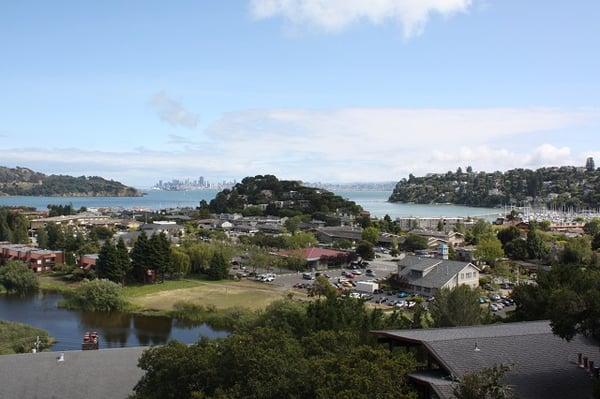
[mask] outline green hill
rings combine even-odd
[[[86,176],[75,177],[64,175],[46,175],[27,168],[19,167],[14,168],[0,167],[0,195],[46,196],[141,196],[140,192],[134,188],[126,186],[119,182],[111,180],[107,180],[101,177],[95,176],[86,177]]]
[[[411,176],[398,182],[389,199],[392,202],[409,202],[422,204],[437,203],[447,203],[481,207],[493,207],[505,205],[544,205],[560,207],[587,208],[600,208],[600,169],[580,167],[566,166],[541,168],[536,170],[522,169],[515,169],[504,172],[473,172],[469,167],[466,172],[459,170],[442,174],[432,174],[422,177]]]
[[[232,188],[221,191],[208,205],[211,212],[218,213],[242,213],[248,215],[265,215],[282,216],[311,215],[318,218],[334,214],[346,214],[357,215],[363,210],[360,206],[329,191],[305,186],[300,181],[280,180],[271,175],[259,175],[254,177],[246,177]]]

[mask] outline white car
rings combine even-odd
[[[351,273],[355,275],[362,275],[362,272],[359,270],[352,270]]]

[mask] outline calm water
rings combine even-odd
[[[102,313],[74,311],[58,308],[57,303],[63,298],[58,294],[44,294],[40,293],[30,297],[0,295],[0,320],[5,320],[25,323],[48,331],[57,341],[51,349],[55,351],[72,350],[80,350],[83,336],[86,331],[95,331],[100,334],[100,348],[156,345],[165,343],[173,339],[186,343],[196,342],[200,337],[217,338],[227,336],[226,332],[214,330],[205,324],[195,325],[175,320],[167,317],[147,316],[140,316],[121,313]]]
[[[196,207],[201,200],[210,201],[217,194],[218,190],[172,191],[160,191],[152,190],[142,197],[28,197],[22,196],[0,197],[0,205],[22,205],[34,207],[38,209],[46,209],[48,204],[66,204],[71,203],[76,209],[82,206],[89,207],[111,207],[156,209],[182,207]],[[388,213],[392,218],[401,217],[429,217],[444,216],[448,217],[489,215],[501,213],[499,209],[480,208],[452,205],[426,205],[391,203],[387,202],[390,192],[383,191],[337,191],[336,193],[359,204],[376,216],[381,217]]]

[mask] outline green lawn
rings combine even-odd
[[[201,285],[219,283],[209,281],[191,278],[176,280],[170,280],[153,284],[137,285],[133,285],[125,286],[123,292],[125,296],[131,298],[143,296],[165,291],[191,288],[201,286]]]

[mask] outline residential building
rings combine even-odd
[[[0,263],[4,263],[11,260],[18,260],[27,264],[33,271],[38,272],[50,270],[57,264],[64,263],[64,253],[61,251],[46,250],[22,244],[14,244],[3,242],[0,245]]]
[[[98,258],[98,254],[86,254],[79,257],[78,263],[79,267],[85,270],[90,270],[95,269]]]
[[[345,226],[338,226],[334,227],[324,227],[316,229],[315,231],[318,241],[322,243],[329,244],[339,241],[345,240],[355,242],[362,240],[362,229],[360,228]],[[391,247],[394,242],[401,242],[403,237],[388,233],[381,233],[377,245],[384,247]]]
[[[452,247],[458,247],[464,243],[464,234],[452,231],[448,232],[433,230],[412,230],[411,233],[425,238],[428,240],[428,246],[431,248],[438,248],[440,244],[445,244]]]
[[[569,342],[553,334],[548,320],[516,323],[500,323],[491,325],[449,328],[378,331],[372,333],[377,336],[379,342],[388,344],[390,348],[401,348],[414,354],[420,365],[417,371],[409,374],[409,379],[418,391],[420,399],[453,399],[453,384],[467,374],[502,364],[513,367],[505,376],[503,382],[509,385],[519,399],[557,398],[566,399],[592,398],[592,378],[597,378],[600,368],[592,366],[600,363],[600,357],[597,344],[579,335]]]
[[[401,258],[398,262],[398,279],[400,283],[406,290],[426,296],[434,296],[439,289],[446,288],[451,289],[460,285],[467,285],[472,288],[477,288],[479,285],[479,270],[476,266],[469,262],[461,262],[435,258],[406,255]]]

